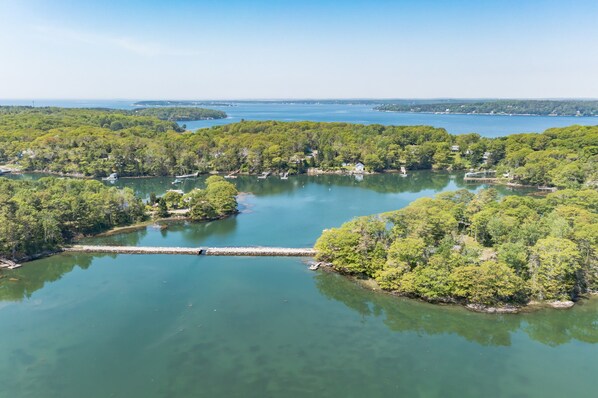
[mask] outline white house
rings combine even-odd
[[[454,152],[458,152],[460,149],[459,145],[452,145],[451,147],[451,151]]]
[[[355,164],[354,168],[354,172],[357,173],[363,173],[365,171],[365,167],[363,163],[359,162]]]

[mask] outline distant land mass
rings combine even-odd
[[[256,104],[300,104],[307,105],[328,104],[351,105],[371,105],[394,104],[408,104],[412,105],[416,104],[441,103],[449,103],[457,101],[456,99],[361,99],[358,98],[354,99],[277,99],[265,100],[267,99],[214,101],[206,100],[162,100],[140,101],[134,103],[133,106],[154,106],[158,107],[165,106],[235,106],[235,104],[245,104],[249,103]],[[463,99],[458,101],[463,102],[474,102],[478,100],[474,99]]]
[[[424,113],[487,114],[510,115],[564,116],[598,116],[598,101],[592,100],[494,100],[488,101],[470,102],[466,101],[418,104],[384,104],[373,108],[379,111],[401,112]]]
[[[225,112],[218,110],[195,107],[158,107],[154,108],[139,108],[131,110],[100,108],[69,108],[74,112],[78,112],[93,111],[106,114],[111,114],[115,115],[119,114],[127,116],[143,116],[154,117],[161,120],[171,122],[222,119],[228,117]],[[39,115],[41,117],[53,115],[61,115],[56,117],[62,117],[63,108],[55,107],[8,106],[0,106],[0,116],[15,115],[26,113]],[[176,124],[171,126],[176,132],[178,129]]]
[[[191,121],[200,120],[223,119],[228,116],[225,112],[218,110],[195,107],[156,107],[154,108],[141,108],[130,111],[134,114],[142,116],[154,116],[161,120],[174,121]]]
[[[233,104],[226,102],[206,101],[176,100],[150,100],[146,101],[139,101],[132,104],[135,106],[150,106],[161,107],[172,106],[176,107],[183,106],[234,106]]]

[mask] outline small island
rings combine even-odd
[[[539,302],[546,302],[557,308],[569,307],[582,296],[598,291],[598,191],[592,189],[559,191],[542,198],[511,196],[500,198],[495,190],[487,189],[474,194],[466,190],[442,193],[435,198],[420,198],[401,210],[374,216],[357,218],[337,228],[325,230],[315,245],[318,260],[329,263],[335,271],[375,281],[378,287],[395,294],[418,298],[433,302],[464,304],[474,310],[494,312],[516,312],[520,307]]]
[[[445,101],[436,103],[396,104],[384,104],[373,108],[378,111],[397,112],[428,113],[465,114],[522,115],[551,116],[598,116],[598,101],[564,100],[493,100],[491,101],[468,101],[464,102],[454,101]]]

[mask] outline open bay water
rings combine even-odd
[[[585,125],[598,125],[598,117],[503,116],[499,115],[473,115],[382,112],[373,109],[374,104],[362,105],[338,104],[323,103],[315,104],[272,102],[245,102],[223,101],[234,106],[204,106],[208,108],[222,110],[228,114],[228,118],[224,119],[179,122],[191,130],[239,122],[243,120],[309,121],[326,122],[342,122],[364,124],[403,125],[428,125],[445,129],[451,134],[476,133],[486,137],[494,137],[517,133],[540,132],[553,127],[563,127],[576,124]],[[95,108],[134,109],[134,100],[35,100],[35,106],[49,106]],[[0,105],[33,105],[31,100],[0,100]]]
[[[595,396],[598,365],[598,300],[586,300],[567,311],[548,310],[516,315],[477,314],[455,306],[438,306],[370,291],[339,275],[309,271],[301,259],[146,255],[102,255],[64,254],[36,261],[8,273],[0,282],[0,397],[388,397],[530,397]],[[394,174],[365,176],[362,182],[350,176],[292,177],[288,179],[243,177],[233,181],[243,193],[241,214],[225,220],[199,224],[173,224],[164,232],[149,227],[135,232],[91,239],[89,243],[174,246],[249,245],[312,246],[323,228],[334,227],[353,217],[401,208],[417,198],[463,187],[475,190],[482,186],[463,183],[461,174],[415,172],[404,178]],[[172,188],[171,178],[121,179],[115,185],[131,187],[143,197]],[[188,180],[180,188],[186,191],[203,184],[203,178]],[[500,188],[502,194],[523,194]]]

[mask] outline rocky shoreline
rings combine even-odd
[[[569,309],[575,306],[575,302],[570,300],[558,301],[549,301],[545,302],[531,301],[524,305],[516,305],[508,304],[501,306],[491,306],[480,304],[461,302],[454,300],[431,300],[419,297],[402,294],[382,289],[374,279],[367,277],[346,274],[334,269],[331,264],[321,262],[321,266],[317,269],[323,272],[335,273],[340,275],[349,279],[361,287],[375,292],[419,301],[435,305],[455,305],[466,309],[473,312],[491,314],[515,314],[531,312],[549,308],[551,309],[564,310]]]

